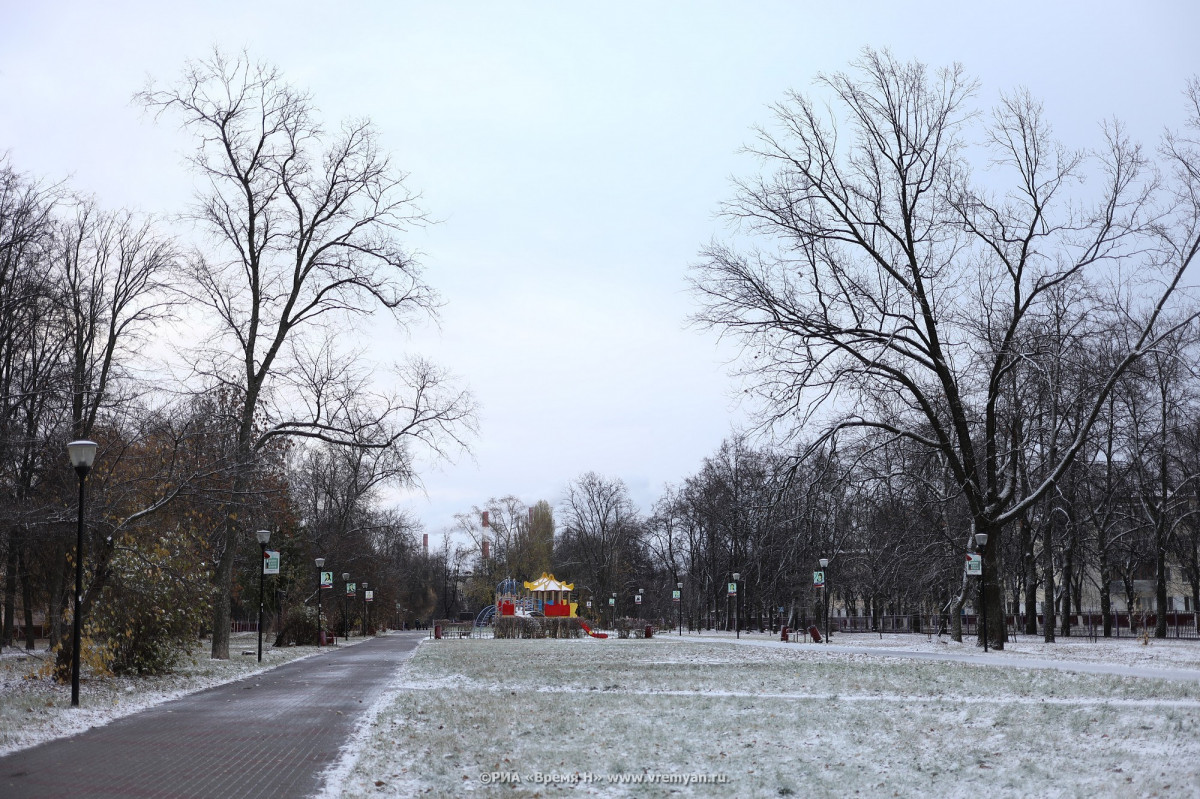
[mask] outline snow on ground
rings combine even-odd
[[[93,677],[85,669],[80,682],[80,707],[70,707],[71,685],[59,685],[51,679],[34,676],[45,663],[54,657],[44,649],[29,652],[21,648],[5,648],[0,659],[0,755],[29,747],[45,741],[75,734],[172,699],[273,668],[290,661],[316,654],[318,650],[312,646],[276,648],[264,644],[262,664],[257,663],[257,633],[234,633],[231,638],[229,661],[213,660],[208,655],[210,644],[200,644],[190,658],[185,658],[172,674],[152,677]]]
[[[1054,646],[1023,640],[987,658],[970,644],[939,643],[924,636],[835,636],[833,645],[768,643],[767,636],[662,636],[649,640],[448,640],[427,642],[418,649],[359,733],[326,789],[325,797],[505,795],[696,796],[918,796],[1063,797],[1196,796],[1200,790],[1200,679],[1154,679],[1011,665],[1031,660],[1068,668],[1089,662],[1134,666],[1137,672],[1200,670],[1200,642],[1069,641]],[[953,650],[976,663],[882,656],[907,649],[919,655]]]

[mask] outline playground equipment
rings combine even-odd
[[[543,572],[542,576],[535,580],[521,583],[510,577],[497,585],[497,599],[495,605],[484,609],[477,617],[476,624],[484,624],[495,620],[496,616],[553,617],[577,618],[578,603],[571,601],[575,584],[558,581],[553,575]],[[593,632],[587,623],[580,619],[581,628],[589,635],[596,638],[608,638],[607,634]]]

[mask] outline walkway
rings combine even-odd
[[[66,739],[56,740],[0,758],[0,795],[6,799],[64,797],[303,797],[321,790],[320,776],[337,761],[339,750],[352,733],[358,721],[391,680],[400,664],[410,656],[425,633],[395,633],[348,647],[328,651],[237,682],[199,692]]]

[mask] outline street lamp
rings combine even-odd
[[[98,444],[89,440],[77,440],[67,444],[70,462],[77,474],[79,487],[77,535],[75,558],[75,593],[73,607],[72,653],[72,690],[71,705],[77,707],[79,703],[80,655],[81,643],[81,616],[84,549],[85,482],[93,464]]]
[[[366,599],[367,595],[368,584],[365,580],[362,584],[364,608],[363,627],[363,636],[366,637],[369,633],[369,619],[368,621],[369,606]]]
[[[317,592],[318,606],[318,619],[317,623],[318,631],[317,645],[321,646],[323,642],[323,635],[321,593],[323,581],[323,575],[322,570],[325,562],[325,558],[315,558],[315,562],[318,574],[318,588]]]
[[[823,581],[822,588],[824,609],[825,635],[825,642],[827,645],[829,638],[829,606],[828,593],[829,575],[827,569],[829,562],[828,558],[820,558],[819,562],[823,572]]]
[[[616,630],[615,616],[616,610],[616,603],[617,593],[613,592],[611,595],[610,601],[612,628],[614,630]]]
[[[343,620],[343,637],[348,639],[349,633],[348,615],[345,610],[345,601],[347,594],[345,586],[349,581],[351,573],[345,572],[341,575],[344,585],[341,600],[341,604]]]
[[[732,574],[735,591],[735,601],[734,605],[736,637],[740,640],[740,590],[739,583],[741,574],[736,572]]]
[[[262,663],[262,636],[264,601],[264,576],[266,571],[267,547],[271,534],[270,530],[258,530],[255,534],[260,545],[261,557],[259,596],[258,622],[257,626],[258,632],[258,641],[257,658],[258,662]]]
[[[682,634],[682,592],[683,582],[677,582],[677,589],[679,593],[677,613],[678,611],[679,635],[680,637]]]
[[[975,539],[977,546],[977,550],[981,560],[980,581],[980,603],[983,644],[985,653],[988,653],[988,635],[986,605],[986,585],[984,555],[988,538],[988,533],[975,533]]]
[[[639,628],[641,627],[642,611],[642,604],[644,592],[644,588],[639,588],[638,591],[637,601],[638,617],[638,624]]]

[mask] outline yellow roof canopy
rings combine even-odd
[[[531,591],[573,591],[573,583],[568,583],[557,581],[553,575],[544,572],[541,577],[531,582],[525,580],[524,587]]]

